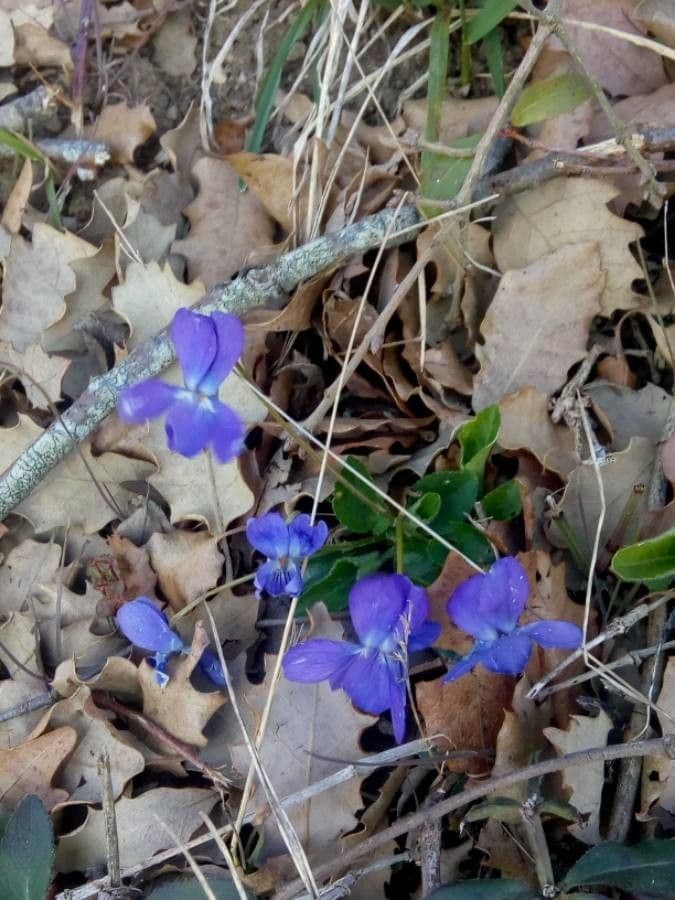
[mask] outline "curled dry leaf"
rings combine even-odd
[[[601,313],[609,316],[617,309],[629,309],[640,305],[640,299],[631,289],[632,280],[643,278],[642,269],[630,252],[629,244],[643,237],[644,231],[638,224],[629,222],[612,213],[608,207],[619,191],[607,182],[589,178],[556,178],[541,186],[506,199],[498,208],[493,230],[495,258],[501,271],[525,267],[565,245],[595,242],[599,250],[601,267],[606,276],[601,298]],[[573,273],[571,269],[560,276],[564,282]]]
[[[205,531],[195,532],[180,530],[174,530],[166,534],[154,533],[147,544],[152,566],[157,575],[160,587],[174,612],[184,607],[197,597],[215,586],[222,572],[224,559],[218,545],[219,539]]]
[[[241,192],[237,171],[224,160],[215,158],[202,158],[194,166],[192,172],[199,185],[198,197],[184,210],[192,225],[187,239],[174,241],[173,252],[181,254],[187,258],[191,278],[201,278],[208,289],[229,278],[236,272],[245,267],[247,260],[254,251],[271,248],[274,241],[274,223],[252,191]]]
[[[112,161],[122,165],[134,163],[134,152],[155,133],[157,126],[149,107],[144,104],[130,108],[126,101],[106,106],[96,122],[84,130],[88,139],[105,143],[110,151]]]
[[[75,729],[65,725],[49,733],[25,742],[17,747],[0,751],[0,803],[5,812],[12,812],[25,796],[31,794],[37,795],[48,810],[60,803],[68,799],[68,793],[62,789],[52,788],[51,783],[57,771],[75,747],[77,736]]]
[[[157,581],[157,577],[151,566],[147,549],[143,547],[138,547],[128,539],[114,533],[106,539],[114,557],[96,557],[88,563],[87,574],[95,588],[102,592],[110,604],[110,612],[116,612],[121,602],[140,596],[154,596]]]
[[[583,818],[583,823],[570,825],[569,830],[572,835],[584,843],[594,845],[602,841],[600,830],[601,798],[605,782],[604,761],[601,759],[579,766],[562,769],[563,786],[570,791],[569,802],[576,808]],[[600,710],[596,717],[573,715],[568,730],[549,727],[544,729],[544,734],[553,745],[560,756],[592,747],[604,746],[613,723],[604,710]]]
[[[138,683],[138,669],[130,660],[116,656],[111,656],[105,663],[100,672],[91,679],[83,680],[78,674],[74,659],[66,660],[57,667],[51,684],[61,697],[69,697],[78,690],[80,686],[84,685],[92,691],[97,690],[107,691],[124,700],[138,700],[141,696],[140,687]]]
[[[197,829],[203,826],[202,813],[208,814],[218,801],[218,796],[211,790],[188,787],[176,788],[156,788],[132,799],[123,797],[114,804],[118,836],[120,866],[124,869],[144,863],[150,863],[154,854],[175,845],[176,839],[181,843],[186,843]],[[107,860],[106,846],[105,816],[102,810],[89,809],[84,823],[76,829],[60,838],[56,854],[55,867],[59,872],[84,871],[104,868]],[[161,824],[169,827],[171,835]]]
[[[307,189],[305,188],[298,194],[302,180],[300,172],[295,171],[293,160],[276,154],[257,154],[242,152],[228,155],[227,161],[253,192],[270,216],[283,227],[287,233],[293,232],[305,222],[307,209]]]
[[[97,531],[119,515],[102,498],[94,479],[122,509],[129,496],[121,483],[141,479],[153,468],[147,463],[112,454],[93,457],[89,443],[81,444],[82,453],[89,466],[89,471],[85,466],[79,453],[74,452],[49,473],[36,489],[16,507],[15,512],[29,519],[38,533],[61,525],[66,521],[81,523],[86,533]],[[0,430],[0,471],[10,465],[43,431],[27,417],[19,415],[19,424],[13,428]]]
[[[31,159],[26,158],[24,162],[19,175],[10,193],[4,208],[0,221],[3,227],[12,235],[18,234],[22,226],[23,218],[33,184],[33,172]],[[2,20],[0,16],[0,56],[2,52]]]
[[[260,749],[261,762],[279,796],[293,794],[338,771],[346,760],[353,760],[364,755],[359,746],[359,734],[374,722],[373,718],[356,710],[344,692],[331,690],[327,683],[303,684],[282,679],[277,687],[265,738]],[[342,834],[352,830],[357,824],[355,813],[362,805],[359,788],[361,779],[353,778],[313,798],[303,805],[290,808],[288,813],[306,850],[320,858],[325,854],[335,855],[337,842]],[[249,717],[249,733],[254,733],[270,690],[275,658],[267,656],[266,677],[260,685],[243,684],[239,695],[243,713]],[[312,608],[312,636],[338,640],[342,635],[342,627],[331,620],[322,603]],[[230,753],[234,767],[245,777],[250,763],[250,755],[240,736],[232,714],[227,710],[233,742]],[[265,850],[272,855],[284,852],[284,845],[270,816],[265,824]],[[255,809],[265,798],[258,792],[251,802],[251,809]]]
[[[594,411],[611,436],[610,450],[623,451],[628,445],[632,437],[645,437],[657,444],[663,437],[666,424],[672,412],[673,397],[661,388],[651,382],[638,390],[601,381],[596,381],[584,386],[584,394],[591,397]]]
[[[482,367],[474,380],[473,407],[478,410],[500,401],[508,394],[527,387],[534,387],[545,393],[552,393],[565,383],[569,368],[584,356],[590,323],[600,311],[600,299],[605,282],[605,275],[601,269],[598,243],[585,242],[562,246],[523,268],[506,272],[484,319],[481,330],[485,343],[476,347],[476,354]]]
[[[533,387],[526,387],[503,398],[499,403],[501,422],[498,441],[500,446],[506,450],[526,450],[533,454],[544,468],[563,476],[567,475],[579,462],[574,433],[565,425],[554,425],[548,411],[548,401],[545,394]]]
[[[36,736],[68,725],[77,733],[77,745],[59,774],[58,783],[69,792],[71,801],[98,803],[102,801],[104,787],[99,766],[100,757],[106,753],[110,761],[110,774],[114,799],[120,796],[127,782],[145,769],[145,761],[142,753],[136,748],[134,739],[118,730],[110,721],[112,716],[98,709],[93,702],[89,687],[81,686],[69,697],[59,701],[44,715],[34,732]]]

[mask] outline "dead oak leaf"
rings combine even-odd
[[[86,532],[96,532],[118,515],[102,498],[93,476],[117,504],[123,507],[129,496],[120,483],[139,480],[153,468],[142,461],[132,460],[116,454],[107,454],[97,457],[93,457],[89,442],[84,442],[80,448],[89,466],[89,471],[85,466],[79,453],[74,451],[53,469],[29,496],[16,507],[15,512],[31,521],[37,533],[62,525],[67,521],[81,524]],[[18,425],[13,428],[0,430],[0,471],[9,466],[44,431],[26,416],[20,415]]]
[[[289,233],[293,232],[299,224],[304,223],[307,207],[307,192],[303,191],[302,199],[297,196],[298,174],[291,159],[275,154],[257,154],[245,152],[241,152],[228,155],[227,161],[255,194],[269,214]]]
[[[38,342],[31,344],[22,352],[16,351],[10,341],[0,341],[0,370],[7,364],[15,369],[17,376],[22,383],[29,402],[36,408],[45,409],[49,407],[49,401],[55,403],[60,399],[62,381],[70,361],[60,357],[47,355]]]
[[[99,763],[102,754],[106,754],[110,761],[110,774],[114,799],[119,797],[128,781],[145,769],[144,755],[135,747],[129,736],[117,730],[109,720],[112,716],[98,709],[94,704],[88,687],[82,686],[69,697],[59,701],[45,714],[35,730],[37,735],[66,726],[73,728],[77,734],[77,744],[72,754],[59,773],[58,783],[69,792],[71,801],[100,803],[103,796],[103,783]]]
[[[534,387],[546,394],[554,392],[565,383],[569,368],[584,356],[591,321],[600,311],[599,301],[605,282],[605,276],[600,267],[599,245],[591,242],[562,246],[523,268],[505,272],[483,322],[481,330],[485,343],[476,347],[476,355],[482,367],[474,380],[473,407],[479,410],[502,400],[506,395],[527,387]]]
[[[6,261],[2,292],[3,301],[0,316],[0,340],[11,342],[17,351],[23,351],[40,340],[42,331],[61,319],[66,309],[64,297],[76,289],[75,275],[69,263],[96,253],[96,248],[69,232],[60,232],[45,223],[39,223],[34,226],[31,243],[20,235],[12,236],[10,251]]]
[[[671,814],[675,814],[675,761],[664,754],[646,757],[642,773],[641,800],[641,812],[638,818],[643,821],[648,818],[656,804]],[[672,732],[675,715],[675,657],[671,656],[666,663],[661,690],[657,702],[657,715],[664,734]]]
[[[113,307],[130,325],[130,335],[125,346],[129,351],[166,328],[179,308],[192,306],[206,293],[203,283],[198,279],[187,285],[178,281],[167,262],[162,269],[155,260],[145,264],[133,262],[127,266],[123,283],[112,290]]]
[[[618,194],[617,189],[607,182],[589,178],[556,178],[535,189],[529,190],[507,199],[499,207],[493,229],[495,258],[501,272],[527,266],[565,245],[595,242],[598,246],[601,267],[606,276],[600,302],[602,315],[611,315],[615,309],[629,309],[640,305],[640,298],[631,290],[632,281],[643,277],[642,269],[629,250],[629,244],[643,237],[644,231],[639,225],[626,221],[609,210],[608,205]],[[560,276],[563,282],[575,275],[571,268]],[[555,339],[548,350],[556,345]]]
[[[77,736],[76,730],[67,725],[8,750],[0,750],[0,804],[6,811],[13,811],[18,803],[28,794],[36,794],[48,810],[67,799],[69,795],[66,791],[52,787],[51,783],[56,772],[75,747]]]
[[[147,861],[156,853],[175,845],[175,838],[181,843],[187,842],[195,831],[203,825],[202,813],[208,814],[218,801],[218,795],[209,789],[183,787],[179,788],[156,788],[132,799],[123,797],[114,804],[118,834],[120,866],[125,869]],[[60,838],[54,865],[59,872],[84,871],[106,867],[106,833],[103,811],[90,809],[84,824]],[[165,823],[171,830],[171,835],[160,824]]]
[[[155,132],[157,126],[149,107],[144,104],[130,108],[125,100],[122,103],[107,105],[95,123],[85,129],[85,135],[88,139],[105,143],[110,151],[112,161],[122,165],[133,163],[135,150],[149,139]]]
[[[585,386],[583,393],[591,398],[594,411],[611,436],[611,449],[620,451],[627,447],[632,437],[645,437],[657,443],[662,439],[667,422],[672,410],[673,397],[651,381],[639,390],[602,381],[596,381]]]
[[[186,256],[191,278],[200,277],[208,289],[219,283],[227,280],[237,271],[243,268],[253,252],[271,248],[274,242],[274,223],[252,191],[241,192],[239,177],[234,169],[224,160],[205,156],[194,165],[192,172],[199,185],[198,196],[184,211],[192,226],[187,239],[174,241],[172,251]]]
[[[504,450],[526,450],[534,455],[544,468],[563,476],[567,475],[579,462],[576,450],[576,439],[574,433],[564,425],[557,425],[552,422],[548,410],[548,401],[545,394],[533,387],[527,387],[503,398],[499,404],[501,420],[498,442]]]
[[[9,709],[35,697],[36,693],[43,689],[43,668],[39,650],[38,631],[33,615],[10,612],[0,624],[0,659],[10,676],[0,681],[0,708]],[[34,710],[0,723],[0,749],[6,749],[17,746],[27,739],[42,714],[42,710]]]
[[[584,765],[566,768],[562,770],[563,785],[570,791],[569,801],[584,818],[583,823],[569,826],[569,830],[574,837],[587,844],[595,845],[603,841],[599,830],[602,793],[605,784],[604,761],[600,759],[595,761],[586,761]],[[549,727],[544,729],[545,736],[552,743],[559,755],[563,755],[593,747],[604,746],[613,723],[603,709],[594,717],[578,715],[572,716],[569,728],[565,730]]]
[[[192,649],[186,657],[173,661],[169,666],[170,681],[163,687],[158,684],[155,670],[144,660],[139,667],[138,676],[143,699],[143,714],[153,722],[159,725],[180,741],[202,748],[208,743],[203,731],[207,723],[226,701],[224,696],[219,691],[199,692],[191,685],[190,678],[208,641],[203,632],[195,631]],[[157,746],[160,751],[167,750],[165,746]]]
[[[174,612],[180,610],[201,594],[215,586],[222,572],[224,558],[218,546],[218,539],[205,531],[197,532],[174,530],[167,534],[154,533],[146,545],[152,566],[158,577],[160,587]]]
[[[338,771],[342,765],[341,760],[351,760],[364,755],[359,746],[359,734],[373,722],[373,718],[356,710],[344,692],[331,690],[326,682],[311,685],[292,682],[282,678],[277,687],[265,738],[260,749],[261,763],[280,796],[292,794]],[[294,806],[287,811],[306,850],[319,855],[327,851],[333,855],[340,835],[356,827],[355,812],[362,806],[359,778],[354,778],[310,799],[301,807]],[[249,732],[257,727],[269,690],[275,659],[268,656],[264,681],[260,685],[245,684],[242,690],[241,710],[250,717]],[[331,620],[323,603],[312,608],[312,636],[336,640],[342,636],[342,626]],[[231,751],[233,765],[244,777],[248,772],[250,756],[233,723],[231,732],[238,735]],[[272,820],[265,824],[265,849],[268,854],[285,853],[285,847]],[[259,794],[251,800],[251,809],[262,801]]]

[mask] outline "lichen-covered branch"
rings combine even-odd
[[[175,360],[174,349],[167,329],[140,346],[110,371],[92,380],[80,398],[31,445],[20,456],[0,477],[0,520],[13,510],[68,454],[76,443],[82,442],[116,407],[120,392],[129,386],[159,374]],[[404,206],[399,211],[387,210],[366,218],[333,234],[327,235],[286,254],[273,264],[249,271],[233,281],[216,287],[203,298],[198,307],[204,314],[220,310],[241,315],[255,306],[278,304],[301,282],[330,267],[342,264],[352,256],[380,246],[384,242],[391,246],[411,238],[410,232],[398,233],[416,225],[420,219],[414,206]]]

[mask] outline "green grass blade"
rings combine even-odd
[[[479,41],[496,28],[514,9],[518,5],[518,0],[487,0],[486,4],[468,24],[464,32],[464,39],[467,44],[473,44]]]
[[[449,37],[450,15],[447,10],[439,10],[435,16],[430,35],[430,43],[427,106],[427,116],[424,136],[427,141],[437,142],[439,138],[442,104],[445,97],[447,75],[449,56]]]
[[[261,150],[264,136],[273,108],[282,73],[293,45],[302,38],[316,10],[320,8],[325,4],[327,0],[308,0],[284,36],[278,49],[261,84],[255,104],[256,119],[247,143],[247,150],[257,153]]]
[[[484,53],[496,95],[502,97],[505,91],[505,76],[503,62],[502,44],[500,30],[497,28],[488,33],[481,44]]]
[[[34,162],[45,162],[44,154],[28,140],[20,135],[8,130],[4,128],[0,128],[0,143],[8,148],[18,155],[29,159]]]

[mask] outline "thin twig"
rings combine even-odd
[[[102,808],[104,819],[106,846],[106,855],[110,888],[115,889],[121,885],[119,845],[114,794],[112,785],[110,759],[108,753],[104,750],[99,759],[98,770],[102,785]]]
[[[12,720],[33,711],[50,706],[59,698],[59,694],[54,690],[50,690],[49,692],[32,697],[0,713],[0,723]]]
[[[432,818],[439,819],[477,800],[516,784],[557,772],[570,767],[583,765],[600,760],[607,761],[633,756],[664,755],[675,759],[675,735],[669,734],[660,738],[625,744],[590,748],[547,760],[502,775],[465,790],[434,805],[400,818],[391,826],[365,840],[359,845],[347,851],[336,859],[315,867],[314,874],[317,880],[324,880],[345,870],[362,857],[372,853],[389,842],[424,824]],[[283,887],[275,896],[274,900],[290,900],[301,887],[297,881]]]

